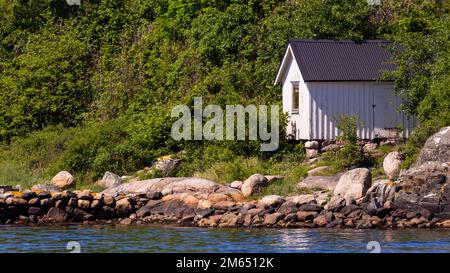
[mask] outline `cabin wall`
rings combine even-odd
[[[332,140],[341,134],[337,128],[336,117],[343,114],[358,116],[360,123],[357,134],[360,139],[370,139],[377,138],[394,137],[396,130],[399,126],[403,128],[402,137],[408,137],[412,130],[416,125],[416,121],[414,117],[409,118],[398,112],[397,110],[401,100],[393,94],[393,88],[392,83],[362,82],[354,81],[356,82],[307,82],[306,85],[310,93],[309,106],[309,118],[310,133],[307,139]]]
[[[286,56],[285,72],[282,79],[283,93],[283,112],[288,113],[288,124],[286,129],[288,134],[294,135],[295,139],[308,139],[310,133],[309,112],[310,114],[309,106],[310,96],[297,64],[291,53]],[[299,87],[299,110],[298,114],[292,113],[292,101],[293,83],[298,81]]]

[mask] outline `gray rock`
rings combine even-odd
[[[146,197],[151,200],[158,200],[162,198],[163,196],[161,192],[157,191],[150,191],[146,193]]]
[[[369,152],[373,152],[378,148],[378,144],[376,143],[366,143],[363,148],[364,150],[365,151],[371,153]]]
[[[313,149],[317,150],[319,147],[319,143],[316,141],[306,141],[304,145],[305,148],[308,149]]]
[[[308,211],[319,212],[323,210],[323,207],[320,206],[316,204],[305,204],[299,207],[299,211]]]
[[[298,211],[296,215],[297,215],[297,217],[298,221],[302,222],[309,221],[313,221],[316,216],[318,215],[317,212],[311,211]]]
[[[298,207],[296,203],[292,201],[286,201],[278,208],[277,212],[282,213],[285,215],[289,215],[290,214],[295,213],[298,211]]]
[[[98,220],[108,220],[116,218],[116,214],[114,209],[108,206],[103,206],[103,207],[96,209],[95,213]]]
[[[121,194],[138,193],[142,193],[144,194],[151,191],[158,191],[165,195],[190,191],[201,192],[214,192],[223,186],[219,184],[209,180],[198,178],[169,177],[168,177],[166,178],[158,178],[127,183],[121,185],[113,188],[104,190],[102,193],[107,194],[114,196]]]
[[[321,151],[322,153],[326,152],[335,151],[339,150],[342,146],[337,144],[332,144],[328,145],[322,148]]]
[[[45,217],[45,220],[43,221],[50,222],[65,222],[67,218],[67,215],[65,211],[59,208],[51,207],[48,211]]]
[[[305,149],[306,154],[306,158],[309,159],[315,158],[318,157],[319,153],[317,149]]]
[[[91,221],[95,220],[95,216],[81,209],[75,208],[74,210],[73,208],[72,216],[70,221],[74,222],[78,222]]]
[[[335,212],[339,211],[346,206],[346,199],[340,196],[333,196],[330,201],[329,201],[325,207],[328,210]]]
[[[121,185],[122,184],[122,180],[121,177],[111,172],[106,171],[101,180],[100,180],[95,183],[102,187],[107,189],[117,187]]]
[[[28,214],[31,215],[42,215],[43,213],[42,209],[37,207],[30,207],[28,210]]]
[[[277,223],[279,221],[284,219],[285,215],[281,213],[274,213],[272,214],[267,214],[265,215],[263,224],[266,225],[273,225]]]
[[[134,208],[132,200],[129,198],[123,198],[117,201],[116,202],[116,210],[117,214],[120,218],[124,218],[129,216],[133,211]]]
[[[288,213],[284,219],[285,222],[297,222],[298,220],[297,214],[295,213],[290,213],[289,215]]]
[[[9,185],[3,186],[4,185],[0,186],[0,193],[4,193],[9,191],[13,191],[13,187]]]
[[[340,175],[335,175],[337,176],[314,176],[308,177],[303,180],[299,183],[297,187],[300,188],[306,188],[315,189],[317,188],[332,191],[334,190],[339,181]]]
[[[60,190],[60,188],[54,185],[50,184],[36,184],[38,185],[34,185],[31,189],[34,191],[38,191],[55,192],[59,192]]]
[[[417,160],[416,165],[420,165],[424,163],[429,161],[442,162],[450,162],[450,126],[448,126],[443,128],[429,138],[427,140],[419,155]]]
[[[357,168],[344,173],[341,177],[334,191],[334,195],[338,195],[344,198],[350,197],[356,200],[364,196],[370,187],[372,182],[371,179],[371,174],[369,169],[365,168]]]
[[[241,188],[243,196],[246,197],[258,192],[263,188],[268,186],[268,181],[266,177],[260,174],[252,174],[248,179],[244,181],[244,183]]]
[[[75,180],[74,178],[69,172],[65,171],[61,171],[53,177],[51,181],[51,185],[52,184],[60,189],[65,189],[74,186],[75,182]]]
[[[242,185],[243,185],[243,181],[235,180],[237,181],[233,181],[230,185],[230,187],[237,189],[241,189]]]
[[[393,201],[395,197],[395,194],[397,190],[397,186],[389,180],[376,180],[366,193],[364,200],[364,202],[368,202],[372,200],[374,200],[377,205],[382,207],[384,203],[388,201]]]
[[[304,195],[299,195],[287,197],[287,200],[290,201],[294,202],[297,206],[300,206],[304,204],[315,203],[316,203],[316,200],[314,194],[302,194]]]
[[[151,167],[157,170],[162,172],[163,176],[167,177],[176,175],[180,167],[180,159],[167,159],[163,160],[159,160]]]
[[[285,202],[284,198],[278,195],[269,195],[264,197],[258,201],[258,206],[261,207],[277,207],[281,205],[281,204]]]
[[[385,173],[388,177],[389,179],[393,180],[397,179],[400,171],[400,167],[404,159],[404,155],[401,153],[395,151],[390,153],[384,158],[383,163],[383,168]]]

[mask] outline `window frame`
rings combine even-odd
[[[300,94],[299,82],[297,81],[292,81],[291,84],[292,85],[291,92],[291,97],[292,101],[291,106],[291,113],[293,114],[297,114],[299,113],[300,103],[299,104],[300,96],[299,98]],[[297,106],[296,104],[297,108],[294,108],[296,102]],[[295,96],[295,93],[297,93],[297,96]],[[294,91],[297,89],[297,92]]]

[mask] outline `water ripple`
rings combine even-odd
[[[364,230],[304,229],[209,229],[163,226],[101,226],[70,225],[66,226],[31,226],[27,227],[5,226],[0,226],[0,252],[69,252],[66,248],[68,242],[73,241],[80,242],[81,252],[223,252],[227,253],[240,252],[356,252],[362,253],[370,251],[366,249],[368,241],[376,241],[380,243],[382,252],[450,252],[450,230],[441,230],[437,229],[429,230]]]

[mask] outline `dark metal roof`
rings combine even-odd
[[[390,42],[382,40],[369,40],[361,42],[349,41],[317,40],[308,40],[290,39],[289,44],[305,81],[374,81],[380,79],[383,69],[391,71],[395,69],[394,65],[389,62],[393,57],[392,53],[388,51],[386,47]]]

